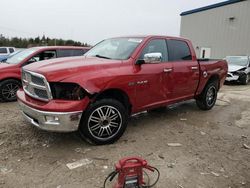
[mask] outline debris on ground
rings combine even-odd
[[[225,172],[224,168],[222,168],[221,167],[220,172]]]
[[[204,172],[199,173],[202,175],[209,175],[211,173]]]
[[[106,166],[103,166],[104,169],[108,169],[108,166],[104,165]]]
[[[183,145],[179,143],[178,143],[168,143],[167,145],[171,147],[179,147]]]
[[[7,132],[4,130],[0,130],[0,134],[3,134]]]
[[[67,167],[71,170],[79,167],[88,165],[92,163],[94,161],[87,159],[80,159],[82,160],[74,161],[76,162],[66,164]]]
[[[110,159],[103,157],[93,157],[92,159],[96,160],[107,161]]]
[[[175,164],[176,163],[170,163],[166,165],[168,166],[166,167],[170,168],[174,168]]]
[[[181,118],[180,121],[187,121],[187,119],[185,118]]]
[[[247,136],[246,135],[242,135],[241,137],[247,139]]]
[[[6,142],[1,141],[3,142],[0,142],[0,146],[4,144]]]
[[[202,136],[206,135],[206,133],[202,131],[200,132]]]
[[[185,188],[181,185],[178,185],[179,188]]]
[[[159,154],[158,156],[160,159],[164,159],[164,158],[163,154]]]
[[[5,167],[1,167],[0,169],[1,173],[6,174],[12,172],[12,169],[9,169]]]
[[[220,175],[220,174],[212,171],[211,174],[217,177],[221,176]]]
[[[250,146],[246,144],[243,144],[243,148],[246,149],[250,149]]]

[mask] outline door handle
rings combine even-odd
[[[198,67],[196,66],[191,67],[192,70],[198,70]]]
[[[163,72],[168,73],[172,72],[174,70],[171,68],[164,68]]]

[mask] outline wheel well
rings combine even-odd
[[[207,84],[212,82],[216,82],[218,85],[217,86],[218,91],[220,87],[220,80],[219,82],[220,78],[219,80],[219,75],[212,75],[209,79],[207,83]]]
[[[7,78],[0,80],[0,83],[7,80],[15,80],[19,82],[21,84],[22,84],[20,79],[16,78]]]
[[[95,96],[95,100],[98,100],[106,98],[113,99],[115,99],[122,103],[128,111],[130,115],[132,106],[129,100],[129,98],[127,94],[123,91],[119,89],[109,89],[107,90],[106,90],[100,93]]]

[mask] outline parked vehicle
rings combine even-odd
[[[98,44],[85,54],[85,58],[69,58],[61,60],[54,60],[46,61],[41,64],[35,64],[24,67],[22,71],[22,76],[23,88],[17,92],[18,100],[25,119],[35,126],[48,131],[68,132],[79,130],[80,134],[90,142],[97,144],[107,144],[112,143],[119,139],[125,131],[128,121],[130,115],[138,112],[152,109],[191,99],[195,99],[199,108],[203,110],[210,110],[215,104],[217,97],[217,92],[224,83],[227,73],[227,64],[225,60],[217,61],[201,61],[197,60],[194,50],[190,41],[185,39],[179,38],[159,36],[152,36],[138,37],[134,36],[108,39],[103,41]]]
[[[26,49],[16,54],[0,64],[0,100],[9,102],[11,101],[15,101],[16,99],[16,92],[21,86],[21,68],[26,65],[36,62],[53,58],[65,57],[74,56],[79,56],[84,54],[89,48],[83,47],[65,47],[59,46],[57,47],[37,47]]]
[[[227,76],[226,81],[230,82],[233,81],[239,82],[245,85],[247,85],[250,79],[250,57],[246,56],[227,56],[226,59],[228,63],[228,68],[229,68]]]
[[[18,53],[22,51],[23,50],[16,50],[16,51],[10,54],[1,60],[1,62],[6,62],[8,58],[10,58]]]
[[[15,52],[15,48],[13,47],[0,47],[0,62],[8,57],[11,53]]]

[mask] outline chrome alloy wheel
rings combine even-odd
[[[214,103],[216,99],[216,88],[213,86],[209,88],[207,92],[206,99],[207,104],[208,106],[212,106]]]
[[[18,91],[19,87],[17,84],[13,83],[9,83],[5,85],[4,84],[2,91],[1,90],[1,95],[6,99],[11,100],[16,98],[16,92]]]
[[[111,106],[101,106],[92,112],[88,119],[88,129],[91,135],[96,138],[100,140],[107,140],[115,136],[119,131],[121,127],[122,123],[122,117],[120,113],[115,107]]]

